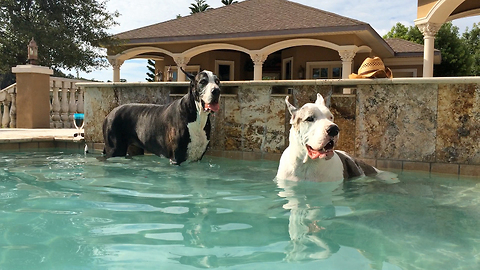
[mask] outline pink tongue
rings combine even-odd
[[[308,148],[308,154],[311,159],[323,158],[328,155],[326,154],[328,153],[323,153],[319,151],[314,150],[310,148]]]
[[[210,110],[215,112],[219,110],[219,103],[209,103],[205,104],[205,109],[210,109]]]

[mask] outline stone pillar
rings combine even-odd
[[[180,82],[186,81],[186,77],[185,74],[179,69],[181,68],[186,71],[186,68],[190,58],[182,56],[178,56],[180,57],[174,57],[174,60],[178,68],[177,71],[177,81]]]
[[[108,58],[109,63],[112,65],[113,69],[113,82],[120,82],[120,70],[121,66],[124,62],[125,61],[114,58]]]
[[[424,50],[423,73],[423,77],[433,77],[434,55],[434,46],[435,36],[440,28],[442,24],[436,23],[432,23],[428,22],[421,24],[417,25],[417,26],[424,36]]]
[[[263,64],[268,57],[269,56],[261,53],[255,53],[250,55],[252,60],[254,64],[254,76],[253,80],[257,81],[258,80],[262,80],[263,74],[262,68],[263,70]]]
[[[17,87],[16,102],[17,115],[16,118],[16,128],[50,128],[50,75],[53,75],[53,70],[47,67],[32,65],[19,65],[12,68],[12,72],[16,74]]]
[[[356,52],[352,50],[343,50],[338,52],[341,58],[342,62],[342,79],[348,79],[350,74],[352,73],[352,63],[354,58],[356,54]]]

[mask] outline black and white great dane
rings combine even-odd
[[[202,71],[195,76],[186,72],[182,69],[190,81],[189,92],[181,98],[167,105],[141,104],[134,103],[121,105],[112,110],[107,116],[103,124],[103,131],[105,146],[101,160],[105,160],[112,157],[142,154],[147,151],[156,155],[169,158],[171,163],[178,165],[185,161],[199,161],[203,156],[210,141],[210,122],[209,115],[219,110],[220,80],[210,71]]]
[[[380,179],[387,181],[391,180],[396,181],[396,175],[391,173],[381,171],[361,161],[355,159],[342,151],[335,150],[335,146],[338,140],[340,128],[334,123],[333,115],[325,104],[323,97],[317,93],[317,98],[315,103],[307,103],[299,109],[290,104],[287,96],[285,101],[291,115],[290,124],[292,125],[289,135],[289,145],[282,154],[277,172],[276,179],[280,180],[332,182],[343,180],[366,175],[371,176],[376,176],[382,172]]]

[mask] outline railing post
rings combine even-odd
[[[69,117],[68,112],[69,108],[68,101],[68,87],[67,89],[68,83],[65,81],[62,82],[61,102],[61,120],[63,128],[67,128],[71,126],[67,125],[69,124]]]
[[[2,124],[2,128],[7,128],[10,121],[10,103],[12,103],[8,101],[4,101],[3,104],[3,109]]]
[[[12,93],[10,93],[11,97],[11,101],[10,116],[10,122],[9,127],[12,128],[16,128],[16,86],[15,86]]]
[[[19,65],[12,68],[12,72],[16,74],[17,83],[16,84],[17,89],[16,94],[16,104],[18,112],[17,117],[17,128],[50,128],[50,113],[49,109],[50,97],[50,76],[54,71],[47,67],[32,65]]]
[[[83,87],[78,87],[78,95],[77,108],[77,112],[80,113],[84,113],[84,91]]]
[[[51,116],[54,128],[62,128],[60,114],[60,109],[59,90],[59,86],[61,86],[61,82],[57,80],[55,80],[51,83],[53,84],[52,91],[52,116]]]
[[[69,127],[74,127],[73,123],[74,119],[74,115],[76,112],[77,107],[76,100],[76,87],[74,82],[69,82],[70,87],[69,96],[69,124],[68,122]]]

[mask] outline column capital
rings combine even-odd
[[[182,68],[186,67],[189,61],[190,61],[190,57],[180,56],[176,56],[175,55],[174,60],[178,67],[182,67]]]
[[[352,62],[356,54],[356,51],[352,50],[340,50],[338,52],[340,56],[342,61],[345,62]]]
[[[107,58],[109,62],[114,69],[119,69],[124,62],[124,60],[120,60],[116,58],[109,58],[111,57]]]
[[[268,56],[267,54],[257,53],[251,53],[250,56],[255,65],[263,65]]]
[[[435,36],[441,27],[443,25],[440,23],[436,23],[429,22],[425,23],[419,24],[417,26],[424,36],[425,38],[430,37],[435,37]]]

